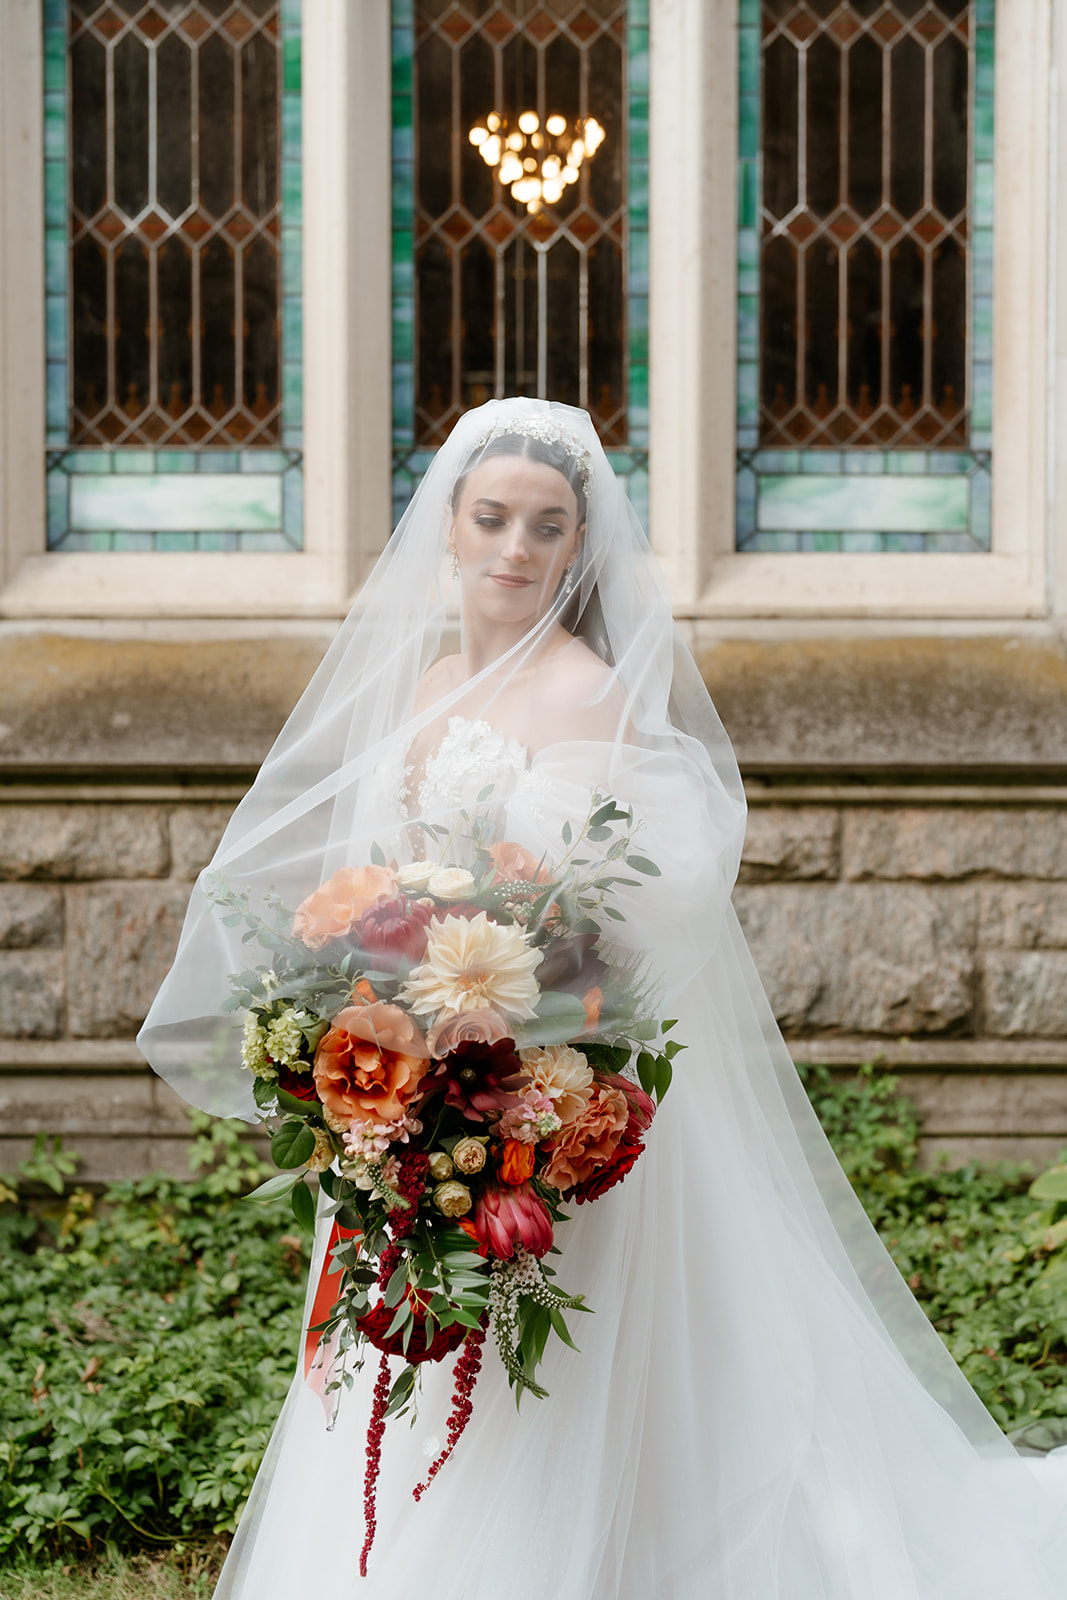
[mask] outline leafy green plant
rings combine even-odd
[[[41,1139],[12,1184],[0,1218],[0,1562],[25,1549],[55,1554],[98,1548],[105,1539],[123,1547],[161,1546],[234,1528],[293,1370],[308,1249],[284,1207],[246,1205],[241,1199],[266,1170],[235,1125],[195,1115],[191,1182],[160,1175],[112,1186],[100,1200],[79,1189],[43,1216],[25,1200],[26,1191],[70,1170],[70,1156]]]
[[[33,1155],[0,1192],[0,1594],[0,1600],[206,1595],[203,1560],[193,1581],[186,1554],[140,1566],[137,1550],[198,1552],[235,1526],[293,1370],[308,1250],[282,1200],[244,1203],[266,1170],[236,1126],[194,1115],[193,1179],[158,1177],[113,1186],[99,1200],[78,1189],[40,1209],[26,1195],[61,1189],[75,1159],[54,1140],[38,1139]],[[1016,1164],[919,1167],[919,1115],[895,1076],[871,1064],[843,1081],[821,1065],[801,1067],[808,1093],[863,1204],[925,1310],[987,1406],[1016,1440],[1041,1449],[1067,1441],[1067,1165],[1039,1176]]]
[[[1067,1171],[1059,1167],[1035,1180],[1030,1167],[1008,1162],[922,1169],[918,1163],[919,1115],[893,1075],[869,1064],[852,1080],[836,1081],[825,1066],[801,1068],[809,1094],[844,1168],[897,1265],[966,1376],[1000,1425],[1018,1442],[1044,1449],[1067,1441]]]

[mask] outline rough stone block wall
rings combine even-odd
[[[183,1102],[147,1070],[133,1041],[153,996],[173,957],[193,880],[212,855],[233,804],[95,803],[0,804],[0,1129],[0,1169],[8,1168],[30,1149],[34,1132],[58,1133],[84,1156],[79,1178],[99,1182],[117,1174],[136,1175],[158,1167],[184,1174],[188,1122]]]
[[[844,1073],[880,1053],[901,1072],[925,1114],[926,1153],[1054,1159],[1067,1140],[1067,637],[1045,624],[994,625],[965,637],[955,628],[730,626],[715,620],[682,624],[745,773],[752,805],[736,905],[776,1013],[797,1059],[824,1060]],[[140,1060],[133,1038],[175,946],[190,885],[334,633],[334,622],[293,619],[258,622],[0,623],[0,1171],[26,1151],[36,1130],[60,1133],[84,1155],[83,1180],[185,1166],[186,1109]]]
[[[845,788],[833,803],[754,794],[735,905],[777,1017],[798,1059],[827,1061],[843,1071],[882,1054],[903,1072],[926,1117],[926,1153],[1052,1159],[1067,1142],[1067,813],[1053,804],[871,804]],[[0,806],[0,1170],[24,1155],[37,1129],[60,1134],[85,1158],[80,1177],[90,1181],[162,1167],[183,1172],[187,1121],[182,1103],[146,1070],[132,1042],[177,943],[191,883],[210,858],[239,790],[204,789],[205,799],[171,798],[181,790],[147,787],[136,801],[49,799]]]
[[[1067,812],[1059,804],[868,804],[856,798],[850,804],[753,806],[735,905],[772,1004],[796,1056],[844,1064],[882,1054],[900,1068],[925,1114],[926,1154],[946,1149],[958,1156],[1054,1159],[1067,1140],[1067,877]]]

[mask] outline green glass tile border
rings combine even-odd
[[[67,443],[68,287],[67,196],[67,0],[43,0],[44,109],[45,316],[46,320],[46,445],[53,446]]]
[[[414,0],[391,0],[392,140],[392,256],[391,260],[393,487],[394,526],[403,513],[434,453],[414,448],[414,330],[415,326],[413,61],[415,45]],[[617,475],[621,477],[646,529],[648,522],[648,449],[649,159],[649,0],[628,0],[626,56],[627,108],[627,212],[625,241],[627,268],[627,399],[629,446],[610,452]]]
[[[994,140],[993,78],[995,0],[972,0],[972,41],[973,75],[971,173],[972,223],[968,317],[971,363],[969,375],[970,439],[969,451],[759,450],[759,298],[761,163],[761,0],[738,0],[737,319],[736,431],[737,437],[736,542],[739,551],[970,551],[988,553],[991,547],[993,168]],[[800,476],[833,473],[871,478],[923,475],[967,479],[968,525],[966,529],[805,528],[805,503]],[[796,513],[791,528],[761,527],[761,487],[775,475],[794,476],[796,489],[778,491],[779,515],[786,521],[790,493]]]
[[[414,452],[414,340],[415,316],[414,221],[414,127],[413,74],[415,39],[413,0],[391,0],[392,131],[391,136],[392,181],[392,248],[391,271],[392,341],[392,418],[394,455],[398,470],[401,455],[411,462],[424,452]],[[402,473],[399,483],[407,481]]]
[[[280,9],[282,55],[281,138],[282,215],[281,220],[282,386],[281,443],[287,450],[303,449],[303,201],[301,0],[281,0]]]
[[[649,0],[628,0],[626,37],[627,115],[627,212],[626,235],[628,281],[627,286],[627,404],[629,445],[634,451],[647,452],[649,436],[648,381],[649,353],[649,92],[650,63],[649,46]],[[634,466],[628,476],[639,470]]]
[[[46,462],[47,547],[53,551],[99,550],[120,551],[301,551],[303,544],[303,356],[302,98],[301,81],[302,0],[280,0],[281,61],[281,283],[282,449],[217,450],[69,448],[69,254],[67,217],[69,160],[68,0],[43,0],[46,383]],[[161,475],[188,482],[189,475],[238,473],[274,474],[282,481],[274,488],[281,507],[279,528],[222,527],[181,530],[154,528],[84,529],[74,525],[79,493],[93,494],[94,483],[116,474]],[[213,509],[216,522],[225,516],[221,504]],[[169,491],[180,496],[180,482]],[[188,497],[196,504],[199,490]]]

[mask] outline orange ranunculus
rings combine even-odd
[[[313,1074],[321,1103],[336,1115],[351,1120],[390,1122],[399,1120],[420,1091],[421,1082],[430,1064],[425,1039],[406,1012],[380,1001],[341,1010],[316,1049]]]
[[[549,881],[550,875],[533,854],[520,845],[506,841],[488,846],[488,853],[493,861],[495,869],[494,882],[532,882],[541,883]]]
[[[585,1009],[587,1021],[582,1035],[595,1033],[599,1023],[604,998],[602,989],[598,986],[594,986],[587,991],[581,1000]]]
[[[363,977],[355,986],[351,993],[354,1002],[357,997],[363,1002],[369,1004],[375,1002],[378,998],[367,980]]]
[[[312,950],[319,950],[332,939],[346,936],[356,928],[366,910],[375,905],[380,895],[393,896],[396,891],[396,877],[388,868],[373,866],[338,869],[329,880],[302,901],[294,916],[293,935]]]
[[[518,1186],[526,1182],[532,1175],[534,1169],[535,1145],[514,1139],[507,1139],[504,1143],[498,1170],[501,1180],[512,1186]]]

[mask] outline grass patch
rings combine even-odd
[[[215,1540],[198,1547],[173,1550],[163,1557],[154,1557],[141,1553],[127,1554],[113,1548],[90,1562],[17,1562],[0,1573],[0,1600],[210,1600],[225,1554],[225,1541]]]

